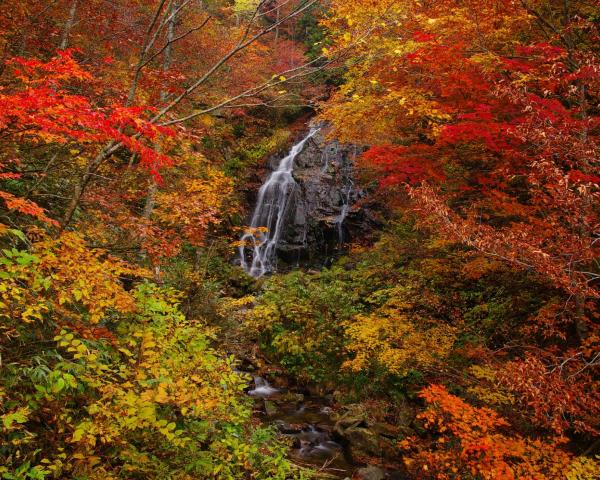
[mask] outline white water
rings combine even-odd
[[[256,376],[258,377],[254,377],[255,388],[248,391],[248,395],[259,397],[268,397],[278,392],[279,390],[271,386],[266,380],[261,377]]]
[[[338,230],[338,242],[340,245],[344,243],[344,233],[343,226],[344,222],[347,218],[350,207],[352,192],[353,194],[354,184],[352,178],[348,178],[348,181],[345,187],[345,191],[343,193],[343,202],[340,213],[336,219],[336,223]],[[356,165],[356,159],[358,151],[356,146],[354,146],[352,161],[352,166]]]
[[[289,204],[289,198],[295,187],[296,183],[292,175],[295,158],[303,149],[307,141],[317,133],[318,129],[313,128],[305,138],[293,147],[288,155],[281,160],[278,167],[269,177],[259,190],[257,202],[252,219],[250,227],[242,237],[239,249],[241,265],[247,273],[254,277],[260,277],[275,270],[276,251],[282,232]]]
[[[343,225],[346,218],[350,209],[351,197],[353,189],[353,183],[350,179],[349,182],[345,189],[343,193],[343,202],[340,213],[336,219],[336,223],[338,230],[338,243],[341,245],[344,241],[344,232]]]

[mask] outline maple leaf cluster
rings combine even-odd
[[[539,428],[560,435],[598,435],[598,322],[600,235],[600,60],[598,53],[597,8],[585,2],[519,1],[489,1],[389,2],[377,1],[333,2],[333,14],[325,21],[334,41],[327,54],[351,49],[345,81],[323,109],[322,117],[332,122],[342,140],[370,146],[359,162],[367,178],[378,180],[380,197],[389,205],[415,216],[417,227],[431,235],[467,247],[479,265],[484,257],[530,275],[552,291],[555,299],[525,320],[510,343],[495,350],[471,350],[470,357],[494,370],[496,389],[489,399],[516,399],[514,410]],[[451,451],[451,447],[431,446],[430,459],[419,462],[423,478],[464,478],[468,474],[484,478],[558,478],[568,470],[566,459],[557,457],[557,466],[535,466],[552,449],[564,450],[564,441],[543,446],[490,433],[508,426],[502,418],[467,405],[440,387],[430,387],[421,394],[430,407],[426,422],[452,432],[453,440],[443,435],[439,442],[460,440],[462,451]],[[533,461],[519,466],[506,460],[512,456]],[[446,423],[449,415],[458,423]],[[487,417],[490,425],[479,425]]]

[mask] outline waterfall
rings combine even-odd
[[[276,250],[282,233],[291,195],[296,185],[292,174],[295,158],[303,149],[307,141],[317,133],[318,129],[312,128],[307,136],[292,148],[289,154],[282,159],[277,167],[261,187],[258,194],[258,198],[249,229],[245,232],[241,239],[239,250],[241,265],[247,273],[254,277],[259,277],[275,270]]]
[[[351,177],[348,177],[342,194],[342,204],[340,213],[336,219],[336,223],[338,230],[338,242],[341,246],[344,242],[344,234],[343,225],[349,211],[351,202],[351,198],[353,191],[354,183]],[[355,165],[356,161],[357,152],[357,148],[358,147],[354,146],[352,161],[351,165]]]
[[[338,242],[340,245],[344,243],[344,234],[343,225],[349,211],[351,201],[351,197],[353,190],[353,183],[351,179],[349,179],[349,183],[346,185],[345,190],[342,195],[342,204],[340,213],[336,219],[336,223],[338,230]]]

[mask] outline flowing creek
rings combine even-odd
[[[260,410],[258,416],[265,423],[274,425],[280,433],[293,441],[290,456],[299,465],[309,467],[339,478],[351,477],[353,472],[359,467],[351,461],[348,453],[341,443],[337,443],[334,431],[335,420],[331,417],[332,411],[328,398],[310,396],[274,388],[263,377],[254,377],[254,387],[249,390],[248,394],[256,399],[256,403]]]

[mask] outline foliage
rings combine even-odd
[[[408,467],[417,471],[420,478],[434,478],[443,479],[458,478],[507,479],[545,479],[560,478],[570,464],[571,457],[560,448],[565,439],[527,439],[502,433],[502,429],[510,425],[491,409],[473,407],[459,398],[448,393],[446,389],[438,385],[431,385],[421,392],[421,396],[429,407],[419,415],[426,428],[437,434],[433,442],[435,448],[429,451],[421,452],[407,460]]]
[[[78,236],[69,233],[57,240],[48,240],[35,244],[33,254],[20,250],[4,250],[2,291],[6,293],[3,309],[2,347],[4,368],[1,397],[3,478],[78,476],[94,478],[130,478],[141,475],[145,478],[190,478],[195,475],[239,478],[249,471],[259,478],[285,478],[292,473],[284,455],[285,450],[275,441],[272,432],[250,427],[251,408],[243,393],[249,379],[235,372],[233,359],[225,357],[211,347],[215,332],[198,320],[186,319],[179,309],[181,293],[144,282],[131,291],[126,291],[120,286],[119,275],[144,273],[116,261],[101,260],[102,252],[88,250]],[[40,342],[39,338],[51,338],[56,331],[53,340]]]
[[[367,315],[358,315],[344,325],[349,342],[346,348],[353,354],[352,360],[346,361],[344,367],[354,371],[359,371],[368,368],[370,363],[381,364],[390,374],[404,376],[412,369],[430,368],[449,354],[455,340],[455,328],[445,325],[438,325],[417,315],[414,311],[414,305],[409,302],[415,293],[404,287],[396,287],[388,290],[374,292],[371,298],[388,297],[384,304]]]
[[[598,471],[600,467],[598,460],[598,456],[594,459],[586,457],[579,457],[574,460],[569,471],[566,476],[566,480],[585,480],[592,479],[596,476]]]
[[[336,135],[345,141],[371,145],[358,163],[366,179],[378,181],[379,195],[394,211],[414,215],[415,226],[443,248],[413,252],[424,260],[412,263],[418,283],[430,288],[444,307],[451,301],[455,311],[440,309],[434,323],[436,328],[449,324],[456,329],[456,341],[439,372],[428,381],[448,385],[468,398],[502,410],[513,422],[509,423],[491,411],[473,407],[439,387],[424,390],[430,426],[439,421],[452,433],[451,439],[441,431],[440,443],[422,447],[420,466],[443,478],[561,478],[568,472],[566,457],[557,453],[555,466],[549,461],[554,442],[526,439],[523,433],[567,437],[583,452],[598,434],[598,228],[599,222],[598,107],[598,8],[586,2],[521,1],[479,2],[449,0],[428,2],[374,0],[353,2],[333,1],[331,15],[322,22],[330,32],[331,45],[324,51],[331,59],[344,51],[347,71],[343,84],[323,107],[321,118],[334,123]],[[372,349],[362,348],[372,358],[387,350],[381,339],[390,338],[390,319],[365,315],[353,331],[365,331]],[[431,291],[415,289],[416,303],[424,301]],[[416,280],[406,275],[398,282],[405,290]],[[482,426],[479,416],[490,423]]]
[[[96,145],[100,143],[110,141],[123,143],[134,152],[140,155],[142,162],[154,175],[158,175],[160,165],[169,163],[168,158],[157,153],[138,139],[140,135],[154,140],[158,135],[170,133],[167,129],[158,127],[143,119],[144,108],[138,107],[130,107],[118,104],[100,107],[93,104],[91,100],[85,96],[72,94],[69,90],[70,84],[91,81],[92,77],[90,73],[79,66],[72,57],[72,52],[58,52],[56,57],[47,62],[34,59],[14,58],[8,63],[13,67],[15,82],[12,92],[3,93],[0,97],[0,129],[5,137],[16,138],[20,142],[32,142],[36,144],[67,144],[73,140],[84,145]],[[123,130],[129,130],[130,134],[125,134]]]
[[[305,382],[323,381],[336,371],[343,353],[343,338],[341,322],[352,316],[356,309],[353,292],[346,290],[346,285],[338,279],[339,270],[323,271],[315,280],[302,273],[295,272],[281,278],[274,278],[267,286],[265,291],[257,300],[257,304],[250,312],[246,328],[257,335],[266,352],[273,354],[278,358],[282,366]]]
[[[576,2],[569,12],[554,12],[552,2],[546,6],[514,2],[469,3],[448,1],[414,6],[412,2],[378,2],[336,4],[329,26],[340,50],[380,19],[387,20],[376,27],[372,40],[355,47],[365,60],[350,67],[347,80],[325,112],[345,140],[366,141],[357,125],[370,122],[368,141],[375,144],[364,157],[365,163],[379,172],[383,186],[406,184],[423,223],[443,232],[448,237],[520,267],[533,269],[570,294],[596,298],[594,259],[598,254],[594,239],[597,220],[597,113],[592,105],[597,91],[597,61],[591,47],[597,35],[583,2]],[[548,43],[536,22],[553,26],[556,36]],[[564,14],[561,26],[556,26],[557,17]]]

